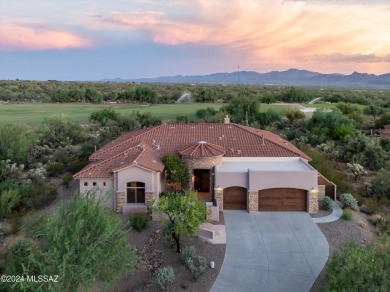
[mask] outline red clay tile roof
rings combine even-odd
[[[161,155],[156,151],[149,146],[141,142],[132,147],[113,156],[105,160],[95,161],[88,165],[73,177],[77,179],[82,178],[112,178],[112,173],[121,169],[131,166],[137,166],[145,168],[149,170],[161,172],[165,167],[161,161]]]
[[[385,130],[390,130],[390,124],[388,125],[384,125]]]
[[[136,161],[137,165],[154,171],[162,171],[164,167],[161,161],[161,156],[168,153],[174,153],[192,157],[206,157],[220,155],[227,157],[301,157],[310,160],[308,156],[293,145],[279,136],[267,131],[236,124],[210,123],[200,124],[165,124],[146,129],[131,131],[119,137],[92,154],[89,159],[93,162],[78,173],[73,177],[78,178],[111,177],[113,171],[132,165]],[[205,144],[199,144],[199,141],[205,141]],[[127,158],[123,155],[127,152]]]
[[[207,157],[220,156],[225,154],[226,152],[227,151],[223,148],[219,146],[214,144],[208,143],[205,141],[199,141],[199,142],[192,145],[184,149],[179,151],[180,154],[184,156],[191,157]]]

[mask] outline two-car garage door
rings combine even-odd
[[[307,191],[305,190],[289,188],[275,188],[258,191],[258,211],[307,211]],[[224,210],[247,210],[247,189],[242,187],[230,187],[224,189],[223,196]]]
[[[258,210],[261,211],[307,211],[307,191],[305,190],[289,188],[275,188],[271,189],[262,190],[258,192]]]

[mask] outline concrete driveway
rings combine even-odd
[[[245,211],[224,211],[225,224],[227,236],[227,244],[225,256],[221,271],[211,290],[212,292],[227,291],[291,291],[298,292],[309,291],[327,261],[329,253],[329,248],[327,240],[308,213],[302,212],[259,212],[251,215]]]

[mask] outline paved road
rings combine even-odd
[[[225,222],[227,237],[227,244],[224,262],[220,273],[211,291],[215,292],[242,291],[271,291],[282,292],[289,291],[298,292],[309,291],[327,261],[329,253],[329,246],[325,237],[313,221],[309,214],[304,212],[259,212],[251,215],[245,211],[224,211]]]

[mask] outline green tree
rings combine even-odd
[[[340,102],[342,103],[338,103],[336,106],[343,114],[347,116],[353,120],[358,124],[362,124],[364,119],[362,110],[358,107],[356,105]]]
[[[372,104],[364,108],[364,114],[368,115],[372,115],[375,121],[376,119],[379,115],[384,113],[384,109],[379,106]]]
[[[383,114],[377,119],[375,124],[377,128],[383,128],[385,124],[386,125],[389,125],[390,123],[390,112],[387,112]]]
[[[80,142],[82,135],[82,129],[80,125],[67,117],[63,115],[56,117],[46,118],[41,124],[37,132],[40,138],[40,143],[43,145],[51,143],[56,146],[63,143],[67,140],[71,143],[76,143]]]
[[[9,159],[13,162],[20,162],[18,163],[26,162],[28,154],[34,147],[38,142],[38,137],[36,133],[29,127],[24,125],[14,124],[4,124],[0,126],[0,160],[4,160]]]
[[[112,283],[124,274],[132,271],[136,259],[132,250],[128,247],[126,239],[127,235],[124,230],[120,218],[104,205],[103,199],[92,192],[84,194],[75,193],[69,201],[60,205],[58,216],[52,215],[48,220],[43,229],[43,235],[47,248],[44,255],[47,274],[58,274],[61,281],[54,286],[56,291],[75,291],[79,288],[87,289],[96,283],[105,286]]]
[[[259,122],[260,126],[264,127],[276,122],[280,122],[282,120],[282,116],[281,113],[276,111],[271,108],[270,108],[265,112],[259,112],[257,116],[257,121]]]
[[[288,108],[284,113],[284,114],[290,122],[291,123],[295,122],[293,121],[301,120],[305,118],[305,114],[300,110],[296,108]]]
[[[187,185],[189,180],[189,173],[187,168],[183,161],[176,155],[172,154],[166,154],[163,158],[163,162],[165,166],[166,174],[166,178],[169,183],[175,184],[180,183],[183,187]]]
[[[369,195],[371,195],[381,197],[386,197],[390,199],[390,171],[388,170],[384,170],[379,173],[372,181],[369,190]]]
[[[230,115],[232,120],[237,123],[241,123],[250,124],[254,122],[258,113],[260,106],[256,96],[246,93],[241,93],[238,97],[232,98],[229,102],[229,104],[221,108],[221,111],[226,113]]]
[[[389,271],[390,253],[390,241],[389,236],[383,235],[373,243],[367,246],[360,246],[355,242],[351,242],[342,246],[332,257],[326,267],[326,277],[327,281],[325,291],[337,291],[341,290],[350,291],[390,291],[390,275]]]
[[[179,254],[181,251],[181,238],[184,236],[195,236],[200,224],[206,220],[206,206],[204,202],[199,200],[196,192],[188,190],[183,193],[185,194],[178,193],[174,193],[161,197],[158,201],[157,206],[154,211],[158,213],[160,212],[167,215],[172,226],[172,236],[176,244],[176,250]]]
[[[85,100],[86,100],[93,103],[101,103],[103,100],[102,94],[97,90],[94,88],[87,88],[85,91]]]
[[[110,108],[103,108],[105,109],[91,113],[90,118],[91,121],[100,123],[102,127],[105,127],[107,124],[109,120],[116,121],[118,120],[119,116],[119,115],[114,109]]]
[[[353,121],[348,117],[341,113],[341,110],[336,109],[331,112],[327,112],[318,110],[314,113],[308,124],[308,128],[312,134],[316,134],[318,136],[324,135],[329,138],[337,140],[341,140],[348,135],[355,135],[356,131],[353,125]]]

